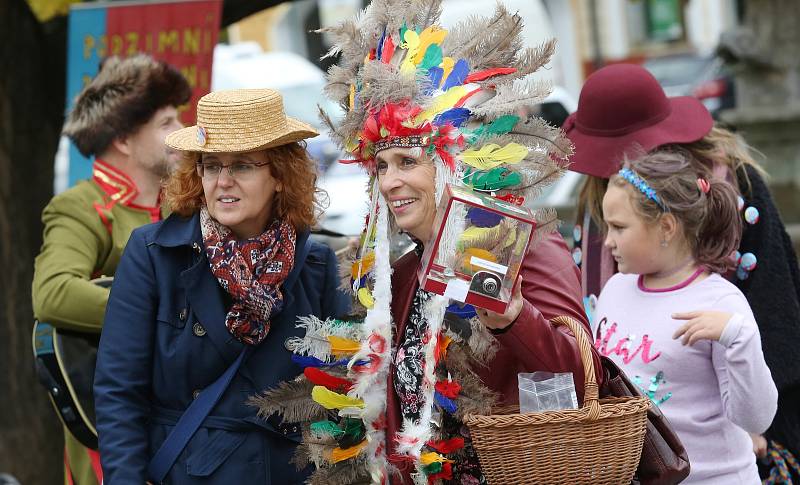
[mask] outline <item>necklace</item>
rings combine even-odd
[[[684,288],[689,285],[701,275],[707,269],[701,264],[692,275],[691,275],[685,280],[673,286],[665,288],[656,288],[658,289],[647,288],[644,284],[644,275],[639,275],[637,282],[637,286],[641,291],[653,293],[660,293],[673,291]],[[674,275],[674,272],[670,273]]]

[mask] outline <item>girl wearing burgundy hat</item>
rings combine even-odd
[[[608,178],[619,169],[624,157],[661,148],[671,150],[683,148],[689,151],[699,171],[705,170],[708,177],[729,180],[738,193],[739,210],[744,220],[735,273],[729,273],[728,277],[745,295],[759,325],[765,358],[780,393],[778,412],[766,435],[769,440],[769,459],[774,470],[762,470],[765,474],[791,473],[793,456],[800,456],[800,356],[794,351],[800,344],[800,274],[792,245],[764,180],[764,171],[755,163],[742,139],[729,131],[715,126],[709,113],[699,101],[691,97],[667,97],[654,77],[642,67],[628,64],[616,64],[600,69],[588,78],[581,92],[577,111],[566,120],[563,127],[575,147],[570,169],[587,175],[579,197],[578,226],[576,245],[581,250],[582,283],[585,300],[590,303],[618,268],[609,249],[603,247],[602,200],[608,186]],[[761,442],[761,455],[767,454],[762,440],[756,439],[756,446]],[[793,476],[800,480],[800,469],[796,464]]]

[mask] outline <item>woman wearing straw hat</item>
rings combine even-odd
[[[247,397],[295,377],[299,373],[283,343],[298,333],[295,322],[299,316],[313,315],[323,318],[341,315],[348,305],[339,292],[336,262],[332,250],[308,240],[318,207],[314,165],[299,142],[317,134],[310,126],[285,116],[281,96],[271,89],[220,91],[203,96],[197,106],[197,125],[170,134],[165,143],[185,155],[166,186],[166,201],[174,213],[165,221],[135,230],[123,255],[109,301],[98,358],[95,391],[101,459],[107,483],[259,483],[301,483],[307,474],[287,465],[301,437],[299,427],[275,415],[259,418]]]

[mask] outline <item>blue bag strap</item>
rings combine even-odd
[[[148,466],[147,474],[152,483],[161,484],[180,454],[219,400],[243,362],[255,347],[247,344],[237,358],[217,380],[201,392],[181,416],[173,429],[152,458]],[[310,239],[306,239],[305,244],[296,256],[296,262],[304,262],[310,248]],[[290,287],[299,275],[301,265],[298,265],[283,284]]]

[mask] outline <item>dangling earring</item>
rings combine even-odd
[[[664,248],[668,247],[668,241],[666,240],[662,240],[660,243],[661,247]]]

